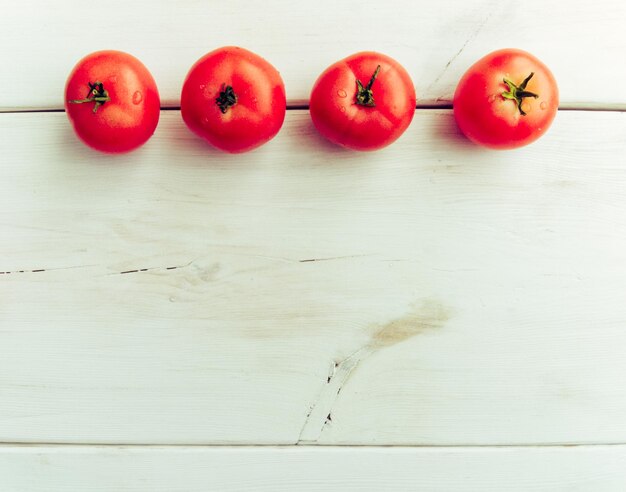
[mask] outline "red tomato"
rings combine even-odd
[[[400,64],[388,56],[373,52],[360,52],[339,61],[327,68],[319,77],[313,87],[310,98],[310,113],[314,124],[320,133],[332,142],[354,150],[368,151],[383,148],[398,139],[409,125],[415,112],[416,100],[415,91],[410,76]]]
[[[76,133],[82,141],[94,149],[111,153],[118,153],[130,151],[142,145],[152,136],[158,123],[160,112],[160,100],[156,84],[151,74],[139,60],[129,54],[118,51],[100,51],[88,55],[78,62],[70,74],[65,87],[65,109]]]
[[[195,133],[219,149],[232,153],[246,152],[258,147],[272,139],[279,131],[284,121],[286,109],[286,98],[284,85],[280,74],[268,61],[245,49],[237,47],[223,47],[206,54],[193,65],[184,82],[181,97],[181,114],[187,126]]]
[[[547,131],[557,112],[559,100],[557,84],[551,72],[542,62],[532,55],[521,50],[511,49],[503,49],[487,55],[471,66],[461,79],[456,89],[453,105],[455,118],[460,129],[468,138],[476,143],[495,149],[508,149],[524,146],[536,140]]]

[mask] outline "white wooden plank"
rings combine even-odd
[[[125,447],[66,447],[33,446],[25,447],[5,446],[0,449],[0,482],[3,492],[103,492],[107,491],[126,492],[204,492],[208,490],[231,491],[253,490],[264,491],[310,491],[329,490],[356,491],[501,492],[563,492],[567,491],[622,492],[626,487],[626,448],[622,446],[604,446],[561,448],[367,448],[291,447],[283,448]]]
[[[1,114],[0,255],[0,279],[0,441],[116,443],[255,443],[478,444],[626,442],[626,331],[626,170],[625,113],[560,112],[549,134],[533,146],[510,153],[477,149],[457,134],[450,111],[418,111],[409,131],[394,145],[378,153],[363,154],[341,150],[318,138],[305,111],[289,111],[285,129],[265,147],[240,157],[215,153],[186,130],[177,111],[165,111],[155,137],[136,153],[115,157],[94,153],[75,140],[64,114]]]
[[[300,2],[273,0],[263,3],[263,13],[245,0],[232,0],[228,2],[125,0],[109,0],[106,5],[92,5],[76,0],[50,2],[42,0],[25,0],[18,2],[5,2],[0,19],[0,56],[0,109],[61,108],[65,80],[74,64],[87,53],[100,49],[122,49],[139,57],[155,75],[165,106],[178,105],[182,81],[192,64],[203,54],[219,46],[235,44],[246,47],[266,57],[281,71],[286,84],[288,99],[293,104],[305,104],[314,80],[332,62],[357,51],[377,50],[394,57],[405,66],[414,79],[420,104],[449,103],[457,81],[468,66],[488,52],[504,47],[523,48],[535,54],[552,68],[559,83],[563,105],[570,107],[626,107],[626,100],[613,81],[626,79],[626,65],[617,62],[626,50],[623,28],[626,18],[626,4],[620,0],[572,0],[567,3],[532,0],[521,2],[447,0],[429,1],[399,0],[366,6],[359,0]]]

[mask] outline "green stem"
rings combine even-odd
[[[94,83],[88,82],[89,88],[89,93],[91,97],[89,97],[82,99],[69,100],[68,102],[73,104],[77,104],[88,103],[94,102],[95,104],[92,112],[96,113],[99,107],[104,104],[110,100],[109,94],[107,90],[105,90],[102,83],[98,81]]]
[[[525,117],[526,113],[522,108],[523,99],[526,97],[539,98],[538,94],[526,90],[526,87],[531,78],[535,75],[532,71],[529,76],[525,78],[519,86],[510,80],[506,78],[503,79],[509,90],[501,93],[502,97],[516,101],[518,109],[521,115]]]
[[[380,70],[381,66],[379,64],[369,81],[366,87],[363,86],[360,80],[356,79],[357,88],[357,92],[355,100],[356,104],[369,107],[375,107],[375,103],[373,94],[372,87]]]

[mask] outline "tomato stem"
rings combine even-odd
[[[363,86],[360,80],[356,79],[357,88],[357,92],[355,100],[356,104],[369,107],[375,107],[375,103],[373,94],[372,87],[381,67],[379,64],[369,81],[366,87]]]
[[[503,79],[504,83],[507,85],[509,90],[502,93],[502,97],[516,101],[518,109],[521,115],[524,116],[527,114],[522,108],[522,102],[525,97],[532,97],[536,99],[540,96],[532,92],[526,90],[526,87],[531,78],[534,76],[534,72],[531,72],[529,76],[524,79],[522,83],[518,86],[510,80],[506,78]]]
[[[215,99],[216,103],[219,107],[221,112],[224,114],[227,112],[230,107],[234,106],[237,102],[237,96],[234,92],[232,86],[228,85],[222,84],[221,90],[218,97]]]
[[[89,88],[89,95],[87,98],[74,100],[69,100],[68,102],[73,104],[77,104],[88,103],[94,102],[95,104],[92,112],[96,113],[99,107],[109,101],[110,101],[109,92],[103,88],[103,83],[97,81],[94,83],[88,82]]]

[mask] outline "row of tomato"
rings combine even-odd
[[[243,48],[226,46],[206,54],[192,66],[183,84],[181,96],[181,113],[187,127],[219,149],[232,153],[247,152],[271,140],[279,131],[285,118],[286,104],[285,88],[279,72],[265,59]],[[309,107],[312,120],[319,132],[331,141],[351,149],[364,151],[380,149],[394,142],[409,126],[416,108],[416,93],[410,76],[398,62],[386,55],[374,52],[360,52],[334,63],[319,76],[312,89]],[[551,71],[534,56],[521,50],[505,49],[488,54],[468,69],[458,84],[453,101],[454,116],[460,129],[472,141],[491,148],[515,148],[536,140],[548,129],[558,109],[558,89]],[[135,57],[119,51],[99,51],[86,56],[73,69],[66,84],[65,95],[66,112],[79,138],[93,149],[114,153],[127,152],[145,143],[155,131],[160,115],[160,100],[155,81],[145,66]]]

